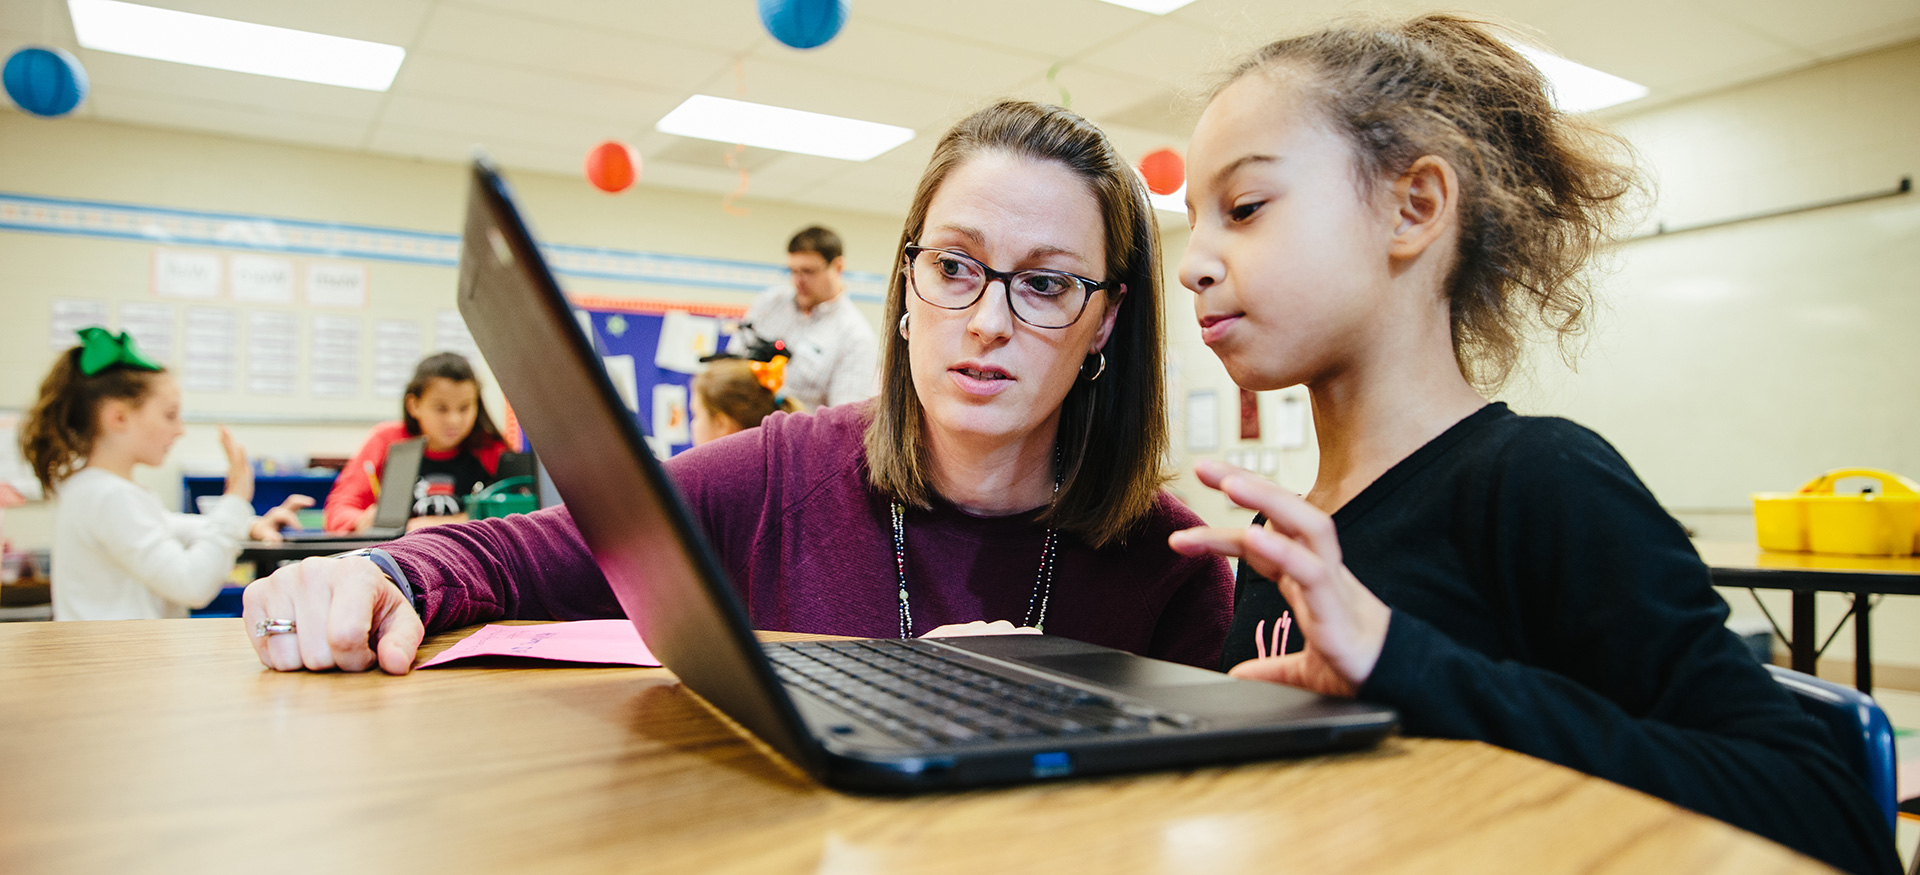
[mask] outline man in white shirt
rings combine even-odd
[[[877,394],[878,341],[870,325],[849,300],[843,279],[844,259],[841,240],[834,232],[814,225],[799,232],[790,240],[788,263],[793,283],[773,286],[756,298],[743,322],[743,333],[735,335],[728,349],[738,355],[747,352],[746,332],[767,341],[784,340],[788,351],[784,391],[810,409],[861,400]]]

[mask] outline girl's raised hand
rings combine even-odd
[[[1244,662],[1231,671],[1234,676],[1286,684],[1325,694],[1352,697],[1370,676],[1384,645],[1391,610],[1353,576],[1344,565],[1332,518],[1300,497],[1246,470],[1204,459],[1195,465],[1201,482],[1224,493],[1238,505],[1262,512],[1268,519],[1264,526],[1239,528],[1199,527],[1174,533],[1168,541],[1174,550],[1188,556],[1209,552],[1241,559],[1262,575],[1277,582],[1293,613],[1305,646],[1300,652]]]
[[[251,503],[254,490],[254,480],[252,468],[244,447],[235,440],[223,424],[219,429],[220,440],[229,465],[226,479],[225,494],[234,496]]]

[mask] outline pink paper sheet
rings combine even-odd
[[[467,658],[487,656],[507,656],[577,663],[614,664],[648,667],[661,666],[640,638],[632,622],[626,619],[608,619],[519,626],[488,625],[418,667],[427,668]]]

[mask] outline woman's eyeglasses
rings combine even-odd
[[[1063,271],[1039,269],[1005,272],[993,270],[973,257],[955,251],[909,245],[903,250],[909,283],[916,296],[932,306],[953,310],[967,309],[980,300],[991,281],[1003,282],[1012,313],[1022,321],[1039,328],[1064,328],[1076,323],[1092,294],[1113,285]]]

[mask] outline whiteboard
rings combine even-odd
[[[1536,351],[1532,373],[1517,381],[1507,395],[1521,412],[1561,414],[1595,429],[1619,448],[1665,505],[1673,509],[1748,509],[1750,492],[1793,489],[1831,467],[1872,466],[1920,477],[1920,197],[1910,195],[1622,244],[1610,253],[1618,270],[1601,285],[1602,307],[1577,372],[1569,372],[1545,346]]]

